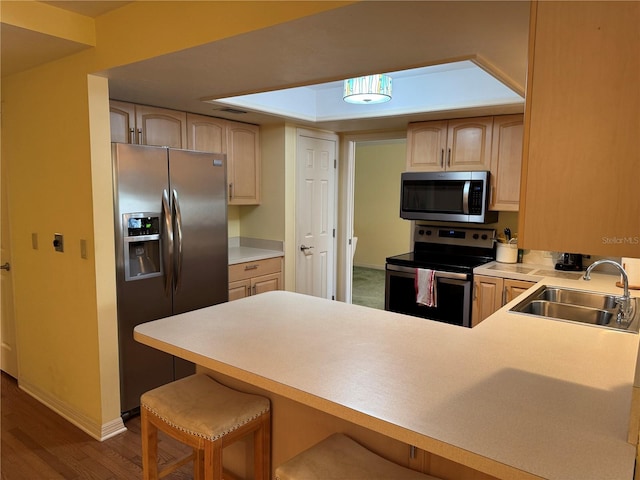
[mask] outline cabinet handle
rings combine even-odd
[[[130,128],[129,131],[130,140],[130,144],[135,144],[135,130],[134,128]]]
[[[448,149],[447,160],[447,167],[450,167],[451,163],[451,148]]]
[[[255,286],[254,284],[253,289],[252,295],[255,295],[256,293],[256,284]]]
[[[259,268],[259,265],[248,265],[243,269],[246,271],[251,270],[255,270]]]
[[[138,128],[138,144],[142,145],[144,144],[143,139],[143,135],[141,127],[139,130]]]
[[[233,198],[233,185],[234,184],[230,183],[228,189],[229,187],[229,200],[232,200]]]
[[[441,162],[440,160],[441,168],[445,167],[444,166],[444,148],[442,148],[441,151]]]

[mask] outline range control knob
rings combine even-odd
[[[485,234],[483,234],[481,238],[483,239],[481,240],[487,240],[488,236]]]
[[[432,232],[431,230],[427,230],[426,233],[427,236],[429,236],[433,233]]]
[[[422,236],[423,234],[424,236],[424,230],[420,229],[419,231],[418,229],[418,235]]]
[[[477,240],[479,237],[480,236],[476,233],[473,234],[473,239]]]

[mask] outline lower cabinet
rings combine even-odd
[[[231,265],[229,267],[229,301],[230,301],[265,292],[270,291],[283,289],[282,261],[282,257],[278,257],[251,262],[247,262]]]
[[[479,275],[474,275],[474,294],[472,310],[472,328],[506,304],[518,296],[536,283],[534,282],[487,276]]]

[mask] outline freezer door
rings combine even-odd
[[[165,277],[159,275],[125,281],[124,258],[130,255],[131,242],[138,239],[130,236],[125,220],[130,214],[151,213],[162,216],[162,195],[164,190],[168,190],[168,156],[166,148],[121,144],[112,144],[112,155],[114,179],[116,274],[121,397],[121,412],[128,412],[138,407],[140,396],[143,392],[174,380],[174,362],[172,356],[136,342],[133,338],[133,329],[138,324],[172,315],[172,303],[170,290],[165,290]],[[166,247],[166,231],[161,220],[160,248]],[[157,238],[157,236],[148,236],[143,238]],[[160,265],[165,272],[165,265]]]
[[[228,301],[228,247],[227,224],[226,173],[226,155],[190,151],[169,149],[169,161],[170,183],[174,224],[174,251],[173,312],[177,314]]]

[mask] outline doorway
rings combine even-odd
[[[345,254],[341,259],[341,269],[339,273],[340,293],[339,299],[346,302],[377,308],[384,308],[384,270],[386,257],[410,251],[411,223],[399,218],[400,173],[405,170],[406,146],[406,131],[375,134],[353,135],[345,136],[343,147],[344,164],[341,170],[342,187],[341,216],[343,250]]]

